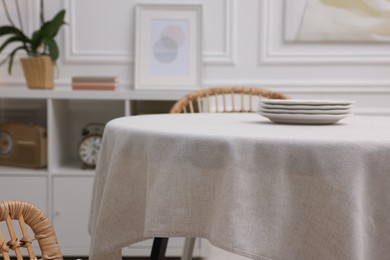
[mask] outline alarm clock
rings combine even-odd
[[[82,130],[82,138],[78,145],[78,156],[82,164],[82,168],[95,168],[97,162],[98,156],[100,149],[104,127],[106,125],[99,123],[88,123]]]

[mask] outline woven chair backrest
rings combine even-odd
[[[17,260],[24,260],[23,256],[30,260],[37,259],[37,254],[42,260],[63,260],[62,256],[55,232],[51,222],[43,212],[37,207],[27,202],[19,201],[0,201],[0,222],[2,229],[0,229],[0,253],[3,257],[4,260],[10,260],[10,255],[14,255]],[[33,249],[33,241],[37,241],[40,252],[36,254]],[[30,229],[34,235],[32,239],[29,234]]]
[[[267,90],[262,88],[248,87],[213,87],[215,88],[202,89],[191,93],[185,96],[176,102],[171,109],[169,113],[192,113],[229,112],[255,112],[254,106],[257,106],[257,102],[260,97],[271,99],[287,99],[288,97],[281,93]]]

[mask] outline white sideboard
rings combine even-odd
[[[89,251],[89,234],[87,228],[94,173],[94,169],[82,169],[77,156],[77,147],[81,137],[82,128],[88,123],[92,122],[105,123],[114,118],[144,113],[167,113],[174,101],[185,95],[189,91],[149,91],[123,90],[119,89],[114,91],[74,91],[69,88],[56,88],[52,90],[31,90],[25,87],[0,87],[0,123],[9,122],[31,123],[43,126],[47,129],[48,137],[48,167],[43,169],[34,169],[0,166],[0,200],[17,199],[29,201],[37,205],[46,212],[54,224],[63,254],[69,256],[87,256]],[[148,240],[131,246],[123,250],[123,255],[134,256],[149,256],[151,248],[152,241]],[[166,256],[180,256],[183,250],[184,238],[172,238],[169,242]],[[202,255],[201,241],[198,241],[193,255],[198,256]]]

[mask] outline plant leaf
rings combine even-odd
[[[20,36],[20,37],[24,38],[25,42],[30,41],[28,37],[20,30],[14,27],[10,26],[3,26],[1,27],[0,28],[0,37],[9,34],[15,34],[16,36]]]
[[[21,46],[17,48],[12,51],[5,60],[0,63],[0,66],[5,63],[6,60],[9,59],[8,69],[8,73],[10,74],[12,73],[12,69],[14,57],[17,51],[21,50],[25,48],[24,46]]]
[[[61,10],[52,20],[45,23],[44,24],[41,29],[41,31],[45,38],[46,37],[55,37],[57,34],[62,25],[66,24],[65,23],[64,21],[65,15],[66,10]]]
[[[58,58],[59,56],[59,51],[58,46],[56,42],[53,38],[45,37],[44,40],[45,43],[48,47],[49,51],[49,55],[51,58],[54,63]]]
[[[6,46],[13,42],[19,42],[19,41],[23,43],[25,43],[25,42],[24,38],[23,38],[19,36],[13,36],[15,37],[11,37],[6,40],[0,47],[0,54]]]
[[[0,62],[0,66],[4,65],[9,58],[8,56],[6,57],[1,61]]]
[[[32,34],[31,41],[31,48],[33,53],[37,53],[37,50],[39,46],[40,46],[43,41],[43,36],[41,30],[37,30]]]
[[[15,32],[14,28],[15,29],[16,28],[9,26],[3,26],[1,27],[0,28],[0,37],[4,35],[10,34],[14,34]]]

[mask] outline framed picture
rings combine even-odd
[[[150,4],[141,4],[136,6],[135,53],[135,89],[193,89],[198,88],[200,84],[201,62],[201,52],[202,40],[201,36],[202,22],[202,5]]]
[[[390,17],[387,12],[390,10],[390,1],[371,1],[327,0],[294,0],[296,1],[285,0],[285,40],[291,42],[349,42],[353,43],[360,42],[390,42]]]

